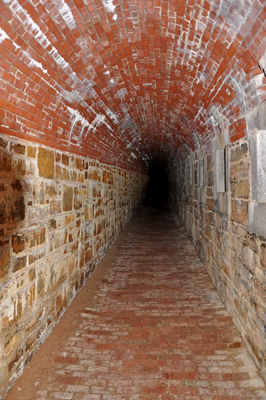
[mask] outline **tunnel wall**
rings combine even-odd
[[[1,325],[0,342],[1,347],[0,374],[0,396],[7,387],[8,381],[16,378],[28,364],[34,353],[49,334],[52,328],[68,306],[127,222],[143,196],[147,180],[147,176],[104,164],[82,157],[38,145],[32,142],[20,140],[2,135],[0,141],[0,270],[1,301],[0,316]]]
[[[226,140],[220,140],[224,143],[217,149],[217,137],[213,141],[213,152],[206,155],[204,149],[200,149],[185,160],[177,162],[170,172],[171,184],[171,197],[172,203],[208,272],[214,285],[219,293],[256,362],[259,367],[263,377],[266,378],[265,356],[266,356],[266,248],[265,200],[260,202],[254,201],[254,193],[252,189],[252,182],[254,178],[254,167],[260,173],[263,169],[258,158],[254,158],[252,147],[252,139],[261,132],[256,130],[248,139],[242,139],[233,143],[226,143]],[[217,151],[222,150],[225,158],[224,167],[219,164]],[[224,172],[224,188],[220,187],[220,172]],[[254,208],[254,204],[262,208],[260,213]],[[254,214],[257,219],[254,223]],[[257,221],[262,219],[262,224]]]

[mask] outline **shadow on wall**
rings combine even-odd
[[[167,168],[165,164],[158,162],[154,162],[149,169],[149,180],[147,188],[146,195],[144,202],[144,204],[149,205],[163,205],[167,203],[169,198],[169,184],[167,172]]]

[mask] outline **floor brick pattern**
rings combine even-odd
[[[87,400],[234,400],[266,399],[266,389],[257,369],[231,319],[220,299],[183,228],[168,209],[143,208],[131,222],[72,304],[52,334],[34,358],[22,377],[8,394],[5,400],[54,399]]]

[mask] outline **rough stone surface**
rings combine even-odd
[[[42,177],[49,179],[53,179],[54,177],[54,151],[44,148],[39,147],[38,152],[38,161],[39,175]]]

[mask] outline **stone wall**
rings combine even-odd
[[[265,358],[266,354],[266,238],[249,229],[250,221],[249,209],[252,201],[251,184],[251,169],[250,142],[244,139],[227,146],[228,161],[227,166],[229,182],[227,190],[223,193],[215,193],[214,153],[204,156],[204,188],[199,188],[198,179],[194,179],[193,187],[189,184],[189,160],[180,162],[171,170],[172,191],[171,196],[173,204],[187,232],[206,267],[211,278],[242,336],[247,344],[265,380],[266,374]],[[198,177],[198,169],[199,161],[195,153],[193,167],[194,177]]]
[[[146,176],[103,164],[68,153],[55,150],[32,143],[2,136],[0,140],[0,299],[0,321],[1,325],[0,342],[0,386],[3,391],[7,386],[7,382],[16,378],[29,362],[36,350],[49,334],[51,329],[70,303],[127,222],[142,198],[147,181]]]

